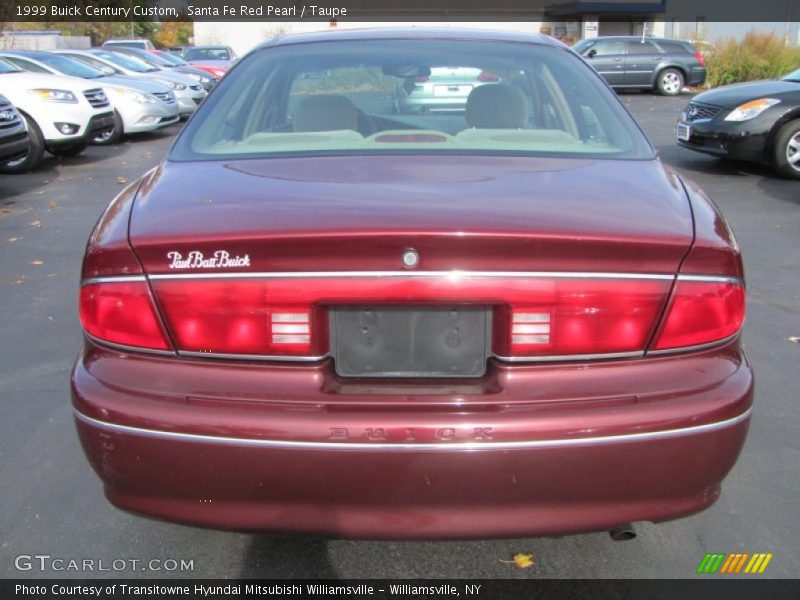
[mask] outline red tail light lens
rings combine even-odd
[[[679,280],[676,285],[664,325],[653,348],[658,350],[701,345],[725,339],[738,332],[744,322],[745,310],[745,290],[740,284],[728,282],[688,281]]]
[[[500,355],[518,357],[584,355],[642,352],[652,334],[659,313],[663,306],[669,281],[627,280],[622,281],[602,280],[553,280],[548,289],[540,290],[524,302],[495,310],[495,352]]]
[[[101,283],[85,285],[80,289],[80,316],[83,327],[90,335],[101,340],[128,346],[165,350],[169,348],[158,321],[145,280],[133,282]]]
[[[265,281],[210,281],[162,281],[153,283],[164,312],[164,316],[180,350],[201,353],[283,356],[324,354],[322,338],[314,329],[319,321],[308,303],[274,303]]]
[[[275,278],[244,280],[154,280],[152,284],[167,325],[181,351],[226,354],[282,356],[320,356],[327,352],[327,325],[325,321],[327,307],[335,305],[414,305],[467,304],[494,307],[493,351],[500,356],[541,356],[643,352],[654,330],[672,284],[671,279],[614,279],[525,277],[473,277],[456,273],[436,277],[382,278],[371,277]]]
[[[485,70],[480,72],[478,76],[478,81],[486,83],[487,82],[499,82],[500,78],[494,73],[490,71]]]
[[[698,61],[699,65],[705,67],[705,62],[704,57],[701,52],[695,50],[694,55]]]

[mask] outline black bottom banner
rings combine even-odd
[[[67,599],[91,598],[104,600],[149,598],[198,600],[205,599],[324,598],[328,599],[457,598],[488,600],[503,600],[511,598],[554,600],[566,599],[709,600],[762,599],[779,600],[800,598],[800,583],[796,580],[744,580],[722,579],[666,580],[358,580],[116,580],[109,579],[83,580],[62,579],[18,580],[6,579],[0,585],[0,598]]]

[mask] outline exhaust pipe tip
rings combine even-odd
[[[626,541],[635,539],[637,536],[635,529],[631,523],[624,523],[610,530],[609,534],[612,540],[617,541]]]

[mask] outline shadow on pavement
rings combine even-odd
[[[250,540],[242,561],[242,570],[239,575],[242,578],[337,578],[338,576],[331,565],[328,556],[327,541],[323,539],[298,537],[277,537],[253,534]]]

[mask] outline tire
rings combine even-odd
[[[773,159],[774,168],[780,174],[785,177],[793,179],[800,179],[800,118],[782,126],[776,137]]]
[[[661,95],[670,96],[674,96],[679,95],[685,84],[685,78],[680,70],[672,68],[668,68],[659,72],[656,81],[656,89]]]
[[[94,136],[91,140],[91,145],[99,145],[103,146],[116,144],[120,142],[124,134],[124,125],[118,112],[115,109],[114,114],[114,125],[112,129],[105,133]]]
[[[51,153],[59,157],[72,158],[76,157],[82,153],[87,148],[88,144],[84,142],[66,146],[51,148],[48,149]]]
[[[45,147],[43,136],[39,127],[31,118],[26,115],[21,113],[22,117],[25,121],[28,130],[29,140],[29,146],[28,153],[22,158],[0,165],[0,173],[13,174],[21,174],[36,168],[40,163],[44,155]]]

